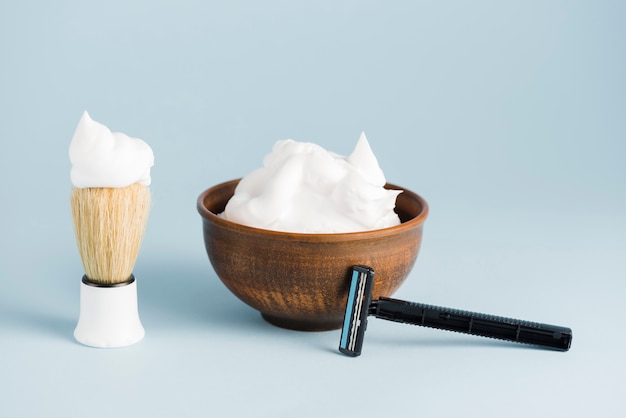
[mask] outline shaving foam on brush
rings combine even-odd
[[[151,195],[148,187],[150,183],[150,169],[154,160],[151,148],[143,141],[110,131],[104,126],[90,119],[85,111],[70,145],[71,175],[73,186],[70,199],[75,232],[80,255],[85,272],[80,286],[80,310],[78,323],[73,335],[81,343],[92,347],[109,348],[127,346],[140,341],[145,333],[139,317],[137,301],[137,283],[132,273],[141,244],[150,209]]]

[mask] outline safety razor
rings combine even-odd
[[[560,351],[567,351],[571,346],[572,332],[570,328],[503,317],[400,300],[384,297],[374,301],[371,294],[374,280],[374,270],[368,266],[357,265],[352,268],[349,290],[341,336],[339,351],[347,355],[355,357],[361,354],[364,337],[367,325],[367,317],[371,315],[386,320],[508,341],[533,345]]]

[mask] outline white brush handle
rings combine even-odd
[[[74,333],[76,340],[85,345],[100,348],[113,348],[131,345],[141,340],[144,336],[145,332],[140,320],[138,312],[136,281],[134,279],[131,283],[113,287],[101,287],[82,282],[80,290],[80,311],[78,323]]]

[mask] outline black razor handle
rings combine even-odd
[[[370,304],[369,314],[387,320],[485,337],[546,347],[562,351],[566,351],[570,348],[572,339],[572,332],[570,328],[496,316],[405,301],[390,298],[382,297]]]

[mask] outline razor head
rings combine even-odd
[[[372,290],[374,279],[374,270],[366,266],[357,265],[352,268],[350,284],[339,348],[340,352],[353,357],[360,356],[364,337],[367,325],[367,318],[372,296]]]

